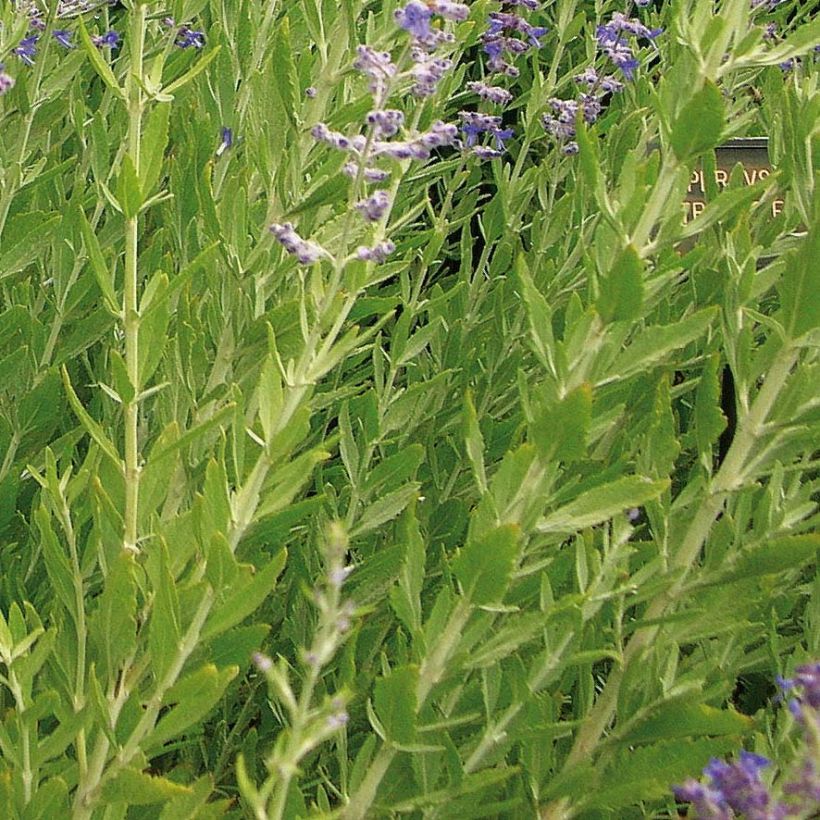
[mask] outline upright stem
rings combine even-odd
[[[671,569],[683,571],[671,588],[657,596],[650,604],[644,618],[655,621],[662,617],[680,597],[685,588],[686,577],[695,563],[727,496],[749,480],[747,467],[756,441],[777,398],[781,393],[798,358],[798,351],[788,342],[775,360],[749,412],[742,421],[724,462],[712,482],[707,495],[695,514],[678,551],[671,561]],[[578,734],[565,764],[565,771],[591,757],[615,714],[620,688],[627,669],[631,663],[640,662],[646,649],[651,646],[660,630],[660,626],[654,625],[636,631],[625,651],[622,665],[611,673],[603,690]],[[566,800],[559,800],[545,807],[541,813],[542,820],[556,820],[573,816]]]
[[[140,320],[138,310],[138,214],[126,220],[125,235],[125,267],[123,297],[123,315],[125,342],[125,361],[132,395],[124,399],[125,434],[125,503],[123,548],[132,552],[138,552],[138,516],[140,473],[141,469],[138,438],[140,381],[139,374],[139,332]],[[138,175],[140,170],[141,123],[144,104],[142,90],[138,79],[142,77],[146,21],[146,5],[137,3],[133,8],[131,23],[131,64],[127,92],[128,116],[128,154]]]

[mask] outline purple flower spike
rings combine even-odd
[[[274,223],[268,228],[275,238],[289,254],[294,255],[301,264],[311,264],[328,255],[323,248],[315,243],[305,240],[296,233],[291,223],[287,222],[282,224]]]
[[[72,32],[68,30],[53,30],[53,35],[58,44],[64,48],[69,49],[74,47],[73,43],[71,42]]]
[[[491,86],[479,81],[467,82],[467,88],[478,96],[483,100],[501,105],[505,105],[512,100],[512,93],[498,86]]]
[[[463,3],[455,2],[451,2],[451,0],[431,0],[430,5],[433,10],[440,16],[453,21],[460,22],[466,20],[469,16],[469,7]]]
[[[383,182],[387,180],[390,175],[389,171],[370,167],[365,167],[363,171],[363,179],[367,182]],[[355,179],[359,173],[359,165],[353,162],[348,162],[343,166],[342,171],[349,177]]]
[[[732,820],[732,813],[721,793],[706,786],[693,779],[689,779],[684,784],[673,788],[673,792],[678,800],[692,803],[696,810],[699,820]]]
[[[384,190],[377,190],[370,196],[356,204],[355,208],[363,217],[367,222],[376,222],[382,219],[388,208],[390,203],[388,192]]]
[[[33,66],[36,55],[36,47],[39,37],[36,35],[32,35],[21,40],[18,46],[13,49],[13,53],[19,57],[26,65]]]
[[[363,261],[369,261],[377,263],[383,263],[395,250],[395,246],[393,242],[389,240],[385,240],[370,248],[363,246],[358,247],[356,253],[357,257]]]
[[[382,109],[371,111],[367,116],[367,122],[374,127],[374,132],[377,137],[388,137],[396,135],[404,123],[404,115],[402,111],[391,109]]]

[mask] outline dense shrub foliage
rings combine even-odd
[[[4,0],[0,18],[0,816],[16,818],[399,817],[673,818],[690,802],[701,817],[810,816],[818,797],[820,584],[816,576],[820,344],[820,94],[820,22],[801,0],[509,0],[374,2],[363,0],[129,0],[117,3]],[[750,177],[740,165],[717,173],[717,146],[739,136],[767,136],[771,173]],[[685,217],[684,200],[693,179],[702,181],[706,204]]]

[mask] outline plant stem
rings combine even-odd
[[[124,530],[123,548],[137,554],[139,490],[141,469],[138,437],[140,380],[139,375],[139,332],[140,320],[138,310],[138,214],[126,220],[125,235],[125,268],[123,298],[123,315],[125,342],[125,362],[132,395],[124,403],[125,431],[125,463],[124,468],[125,490]],[[128,117],[128,155],[138,176],[140,169],[141,125],[144,101],[142,91],[138,79],[142,78],[146,22],[146,6],[138,2],[132,11],[130,44],[132,51],[127,93]]]
[[[674,605],[685,589],[686,578],[696,561],[716,519],[720,513],[729,494],[743,485],[748,479],[745,468],[753,453],[753,447],[777,398],[781,393],[798,358],[798,351],[788,342],[777,356],[749,412],[739,425],[737,433],[722,465],[712,482],[686,533],[679,549],[672,559],[669,570],[683,570],[675,583],[651,602],[644,616],[647,620],[658,620]],[[615,715],[621,685],[630,663],[641,662],[645,650],[653,644],[661,627],[654,625],[637,630],[625,650],[622,665],[611,673],[603,690],[578,734],[564,766],[565,770],[590,759]],[[566,801],[560,800],[542,809],[541,820],[552,820],[569,816]]]

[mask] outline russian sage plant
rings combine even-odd
[[[511,0],[368,2],[221,0],[9,0],[0,10],[0,816],[18,818],[546,817],[810,817],[817,804],[817,659],[820,655],[817,482],[820,213],[820,25],[808,3],[747,0]],[[722,143],[741,136],[768,136],[767,175],[717,167]],[[703,181],[706,205],[686,222],[683,203],[693,178]]]

